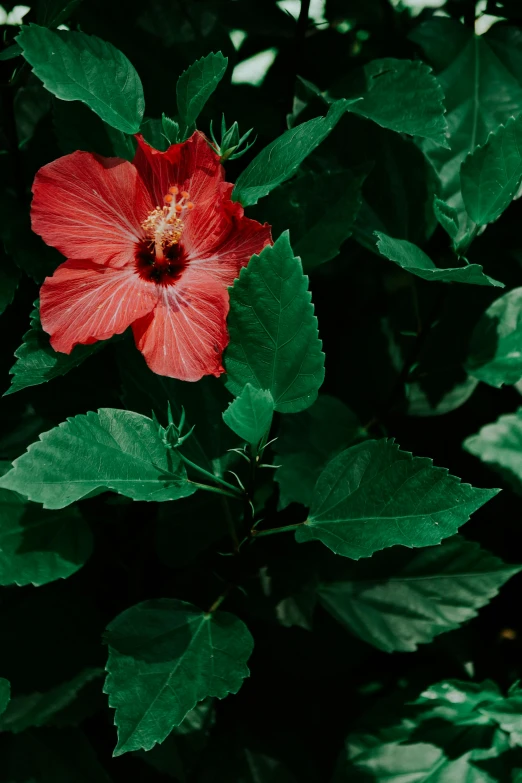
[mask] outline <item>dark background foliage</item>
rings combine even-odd
[[[68,579],[42,586],[0,589],[0,670],[17,694],[48,690],[75,676],[83,667],[104,667],[107,649],[101,642],[106,625],[126,607],[148,598],[175,597],[208,608],[226,581],[243,585],[247,593],[232,592],[225,608],[246,620],[255,640],[250,675],[237,695],[216,704],[217,719],[203,748],[187,741],[154,756],[154,766],[137,753],[111,759],[116,733],[98,681],[87,685],[77,706],[78,724],[111,781],[169,781],[182,767],[189,781],[330,781],[347,733],[360,730],[374,706],[411,697],[438,679],[464,678],[471,665],[476,679],[493,678],[505,689],[521,676],[520,575],[514,577],[474,620],[411,653],[383,653],[350,634],[319,608],[313,630],[278,625],[259,588],[258,570],[297,557],[292,537],[276,536],[260,541],[238,562],[221,554],[227,546],[215,531],[224,525],[214,504],[146,504],[106,494],[83,502],[82,511],[94,533],[94,552],[86,566]],[[500,486],[506,489],[467,523],[464,535],[508,562],[520,561],[522,499],[503,479],[462,449],[462,442],[482,426],[519,407],[516,387],[493,388],[481,382],[463,403],[440,415],[446,394],[467,378],[462,368],[474,323],[499,292],[488,287],[433,284],[409,275],[357,241],[357,231],[333,261],[311,272],[311,288],[326,358],[325,392],[345,402],[374,436],[394,436],[403,449],[427,457],[477,487]],[[175,79],[194,59],[218,50],[229,58],[228,72],[197,123],[204,132],[224,114],[244,131],[253,126],[257,141],[253,151],[227,165],[227,179],[234,180],[256,153],[286,129],[299,74],[324,90],[376,58],[426,58],[411,33],[436,12],[428,7],[419,14],[387,0],[325,0],[323,21],[299,22],[271,0],[129,0],[87,0],[69,3],[65,24],[111,42],[131,60],[143,81],[148,117],[175,114]],[[58,255],[29,233],[27,219],[32,179],[40,166],[83,144],[89,133],[80,104],[56,102],[21,59],[1,61],[0,137],[2,264],[11,268],[18,257],[38,281],[56,266]],[[413,140],[348,113],[302,168],[316,173],[335,166],[366,175],[363,193],[389,234],[418,243],[444,267],[448,238],[433,217],[434,172]],[[133,397],[119,342],[103,350],[66,376],[3,398],[0,407],[0,459],[13,460],[41,433],[71,416],[101,407],[128,408],[149,414],[151,405]],[[521,279],[520,202],[515,201],[472,247],[468,259],[511,288]],[[20,345],[39,288],[26,274],[1,319],[0,388],[7,391],[14,350]],[[32,742],[65,748],[77,759],[88,751],[67,740],[67,729],[52,727],[18,735],[0,735],[0,760],[8,751],[15,767],[30,750]],[[260,86],[230,80],[236,64],[269,48],[276,54]],[[279,512],[274,494],[265,508],[271,527],[302,520],[303,508],[296,503]],[[489,0],[486,11],[506,18],[496,24],[522,24],[520,3]],[[443,12],[469,26],[475,23],[475,3],[468,0],[447,0]],[[41,21],[57,2],[37,0],[23,21]],[[272,221],[268,198],[248,214]],[[1,769],[0,780],[25,781],[24,773]],[[18,30],[6,24],[2,28],[6,49]],[[244,40],[237,51],[229,33],[244,30]],[[433,41],[434,53],[445,51],[447,40]],[[93,149],[104,154],[103,138],[92,141]],[[387,719],[383,710],[371,727]],[[269,483],[258,492],[271,496]]]

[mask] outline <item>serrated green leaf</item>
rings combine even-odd
[[[492,704],[480,708],[481,713],[497,722],[503,731],[507,732],[510,736],[513,744],[522,745],[522,690],[517,687],[511,689],[507,698],[496,701]]]
[[[183,453],[197,464],[219,475],[223,474],[229,454],[227,450],[237,445],[233,433],[223,423],[222,414],[231,400],[231,396],[220,379],[208,376],[195,383],[188,383],[156,374],[149,369],[142,355],[136,348],[132,339],[123,341],[118,347],[117,356],[123,387],[122,397],[126,408],[149,416],[152,410],[162,425],[167,426],[167,406],[170,405],[174,418],[179,421],[184,410],[186,417],[186,432],[194,425],[194,431],[190,437],[183,445]]]
[[[418,644],[429,643],[435,636],[453,629],[477,615],[477,610],[488,603],[498,592],[501,586],[515,574],[522,570],[522,566],[508,565],[473,542],[469,542],[458,535],[437,546],[410,552],[397,548],[378,553],[368,561],[350,565],[346,560],[328,569],[329,560],[324,575],[317,588],[319,599],[326,610],[352,633],[385,652],[415,650]]]
[[[228,408],[223,414],[223,418],[228,427],[242,439],[255,448],[257,447],[263,437],[267,435],[271,426],[274,409],[274,403],[271,393],[257,388],[248,382],[237,398],[231,402]]]
[[[276,472],[275,478],[279,485],[280,499],[280,507],[284,508],[292,502],[297,502],[309,507],[315,483],[326,463],[340,451],[353,443],[355,439],[365,435],[355,414],[340,401],[334,397],[321,394],[311,407],[299,414],[282,417],[278,437],[273,446],[277,454],[277,463],[281,465]]]
[[[3,678],[0,678],[0,716],[4,713],[9,703],[10,699],[10,685],[9,681]]]
[[[184,783],[188,783],[188,779],[194,767],[198,765],[202,753],[208,744],[210,732],[215,723],[215,700],[207,699],[200,703],[190,712],[179,726],[175,727],[163,743],[155,746],[150,751],[136,751],[135,755],[159,772]]]
[[[118,728],[118,743],[114,755],[140,749],[148,750],[165,739],[174,726],[178,726],[199,701],[211,696],[222,699],[230,693],[237,693],[249,671],[246,665],[253,648],[253,640],[244,623],[229,613],[219,611],[209,614],[186,602],[168,599],[159,599],[141,603],[123,612],[108,626],[106,637],[109,647],[105,691],[109,696],[109,706],[116,708],[115,723]]]
[[[460,167],[465,158],[477,145],[486,142],[488,135],[511,117],[519,114],[522,103],[522,62],[520,56],[519,29],[495,24],[483,35],[475,35],[471,27],[465,26],[455,19],[434,17],[417,26],[410,37],[424,49],[428,59],[434,64],[445,98],[449,131],[448,141],[451,149],[445,149],[428,140],[423,143],[423,148],[439,175],[442,187],[441,197],[458,211],[460,220],[459,238],[464,237],[473,226],[464,206],[461,192]]]
[[[17,696],[11,700],[6,710],[0,719],[0,731],[9,731],[15,733],[19,733],[30,727],[38,727],[53,722],[53,718],[72,703],[77,697],[82,688],[87,684],[103,674],[103,669],[85,669],[74,678],[45,693],[33,693],[29,695]]]
[[[416,457],[402,450],[391,440],[373,440],[351,447],[330,461],[320,475],[314,490],[308,519],[296,531],[296,540],[300,543],[318,539],[336,553],[357,560],[361,557],[369,557],[376,551],[398,544],[412,548],[434,545],[457,532],[458,528],[468,520],[470,515],[498,493],[499,489],[476,489],[448,473],[447,469],[434,467],[431,459]]]
[[[230,289],[230,309],[228,320],[230,342],[224,356],[227,378],[227,386],[236,397],[247,383],[272,394],[275,410],[284,413],[296,413],[310,406],[316,398],[324,377],[324,357],[308,286],[308,278],[303,274],[300,260],[294,256],[287,231],[273,245],[265,247],[259,256],[254,256]]]
[[[20,391],[28,387],[38,385],[64,375],[81,364],[88,358],[99,351],[107,343],[103,341],[84,346],[76,346],[70,354],[56,352],[49,343],[49,336],[42,330],[39,314],[38,302],[35,302],[35,308],[31,314],[31,328],[24,335],[22,344],[14,353],[17,360],[10,370],[12,376],[11,385],[4,396]]]
[[[328,94],[337,98],[361,95],[362,99],[351,107],[350,111],[370,119],[385,128],[418,137],[430,139],[436,144],[449,148],[446,136],[448,128],[445,116],[444,94],[441,86],[432,73],[432,69],[420,60],[413,61],[390,58],[372,61],[364,66],[362,84],[357,84],[351,75],[329,88]]]
[[[455,240],[459,231],[459,220],[458,211],[442,200],[436,197],[435,196],[433,204],[435,215],[439,223],[445,230],[452,240]]]
[[[465,369],[475,378],[499,389],[503,384],[513,385],[522,378],[522,288],[516,288],[494,301],[487,309],[478,322],[472,334]]]
[[[39,506],[28,502],[16,492],[0,489],[0,585],[31,585],[39,586],[55,580],[67,578],[80,569],[90,557],[92,550],[92,538],[90,529],[76,507],[60,512],[47,512]]]
[[[416,701],[408,705],[393,703],[393,710],[384,702],[383,707],[388,709],[386,728],[378,729],[371,734],[349,736],[333,783],[370,780],[378,782],[411,783],[492,783],[509,780],[512,767],[508,759],[510,741],[507,733],[499,729],[495,721],[482,713],[482,707],[494,703],[502,697],[498,688],[491,680],[480,683],[447,680],[428,687]],[[487,774],[489,759],[501,762],[495,765],[501,776]],[[383,725],[375,715],[377,726]]]
[[[495,422],[483,426],[478,433],[467,438],[464,442],[464,449],[500,472],[507,471],[509,476],[518,486],[522,479],[522,463],[520,459],[520,453],[522,453],[522,407],[515,413],[502,416]]]
[[[143,89],[138,74],[127,58],[111,44],[96,37],[77,32],[59,30],[53,31],[33,24],[23,28],[16,40],[23,50],[24,57],[48,90],[62,100],[70,101],[79,100],[85,103],[106,122],[124,133],[134,134],[139,131],[144,109]]]
[[[284,182],[295,172],[306,157],[325,139],[354,101],[341,99],[332,103],[326,116],[315,118],[290,129],[262,150],[238,177],[232,195],[233,200],[238,201],[244,206],[254,205],[278,185]]]
[[[164,135],[166,136],[169,143],[172,144],[178,143],[179,139],[180,128],[178,123],[163,113],[161,122]]]
[[[512,201],[522,180],[522,116],[516,119],[512,118],[490,135],[484,145],[476,148],[467,156],[462,165],[460,174],[463,200],[467,211],[472,220],[479,225],[485,225],[497,219]]]
[[[274,190],[257,210],[254,216],[259,218],[262,222],[266,220],[272,227],[273,236],[277,236],[285,230],[289,228],[295,254],[300,256],[306,273],[337,256],[343,242],[351,236],[354,222],[361,205],[361,188],[365,176],[356,177],[348,170],[335,172],[319,173],[309,172]]]
[[[166,501],[188,496],[198,488],[187,479],[184,465],[175,451],[167,451],[153,421],[144,416],[128,411],[106,408],[73,417],[51,430],[42,434],[39,441],[31,445],[26,453],[13,463],[13,467],[0,481],[0,487],[18,492],[32,500],[43,503],[44,508],[59,509],[91,494],[111,490],[136,500]]]
[[[211,53],[196,61],[180,75],[176,87],[177,105],[179,114],[186,127],[190,128],[196,121],[205,104],[217,87],[224,75],[229,61],[221,52]]]
[[[442,269],[436,267],[432,260],[417,246],[405,240],[392,238],[380,232],[374,232],[378,239],[377,246],[380,254],[392,261],[405,270],[423,279],[430,281],[463,283],[487,286],[504,287],[504,284],[490,277],[483,272],[483,266],[476,264],[469,264],[465,266]]]

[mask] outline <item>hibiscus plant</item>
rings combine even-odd
[[[522,170],[522,3],[515,0],[127,0],[37,0],[29,7],[2,3],[0,138],[0,311],[2,322],[0,430],[0,783],[358,783],[520,783],[522,779],[522,627],[517,599],[522,583],[522,252],[520,237]]]

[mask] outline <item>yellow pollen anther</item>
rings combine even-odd
[[[179,199],[175,198],[179,193],[178,186],[171,186],[168,193],[164,197],[165,206],[161,207],[157,206],[147,217],[142,224],[147,240],[154,245],[156,258],[160,260],[164,258],[164,252],[180,242],[184,226],[182,219],[183,213],[194,208],[194,203],[185,201],[189,195],[187,191],[182,191]]]

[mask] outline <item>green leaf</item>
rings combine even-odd
[[[487,309],[476,325],[472,335],[465,368],[472,376],[492,386],[499,388],[504,384],[513,385],[522,378],[522,288],[516,288],[494,301]]]
[[[277,461],[280,466],[276,472],[275,477],[279,485],[280,499],[280,507],[284,508],[292,502],[297,502],[309,507],[311,503],[313,488],[327,461],[354,442],[356,438],[365,436],[354,413],[335,397],[321,394],[311,407],[299,414],[282,417],[278,437],[274,444],[274,449],[277,454]]]
[[[176,88],[177,104],[179,114],[186,127],[190,128],[196,121],[205,104],[217,87],[224,75],[229,61],[221,52],[211,53],[197,60],[182,73],[177,82]]]
[[[4,244],[6,252],[19,268],[30,276],[38,283],[42,283],[46,276],[52,275],[56,268],[63,260],[63,256],[56,250],[46,245],[41,238],[32,231],[28,206],[18,199],[13,188],[6,188],[0,194],[0,207],[2,211],[2,220],[0,224],[0,237]],[[8,156],[0,156],[0,160],[6,161]],[[0,176],[4,173],[0,171]]]
[[[70,354],[56,352],[50,345],[49,336],[42,330],[39,314],[38,302],[35,302],[35,308],[31,314],[31,329],[25,333],[22,344],[15,352],[16,361],[9,373],[13,376],[9,389],[5,392],[5,396],[22,390],[28,387],[38,385],[64,375],[81,364],[88,358],[99,351],[107,343],[103,341],[83,346],[76,346]]]
[[[14,43],[5,49],[0,52],[0,61],[5,61],[13,59],[21,55],[22,53],[22,49],[18,44]]]
[[[442,186],[442,198],[458,211],[460,220],[459,238],[465,236],[472,225],[465,209],[461,192],[460,169],[465,158],[477,145],[486,143],[488,136],[511,117],[519,114],[522,103],[522,60],[520,56],[519,29],[495,24],[483,35],[474,35],[473,30],[456,20],[435,17],[417,26],[410,38],[421,46],[437,71],[437,76],[445,96],[449,134],[448,138],[450,149],[446,150],[429,140],[423,143],[423,148],[439,175]]]
[[[335,172],[319,173],[309,172],[274,190],[256,211],[255,217],[260,218],[261,222],[268,221],[272,228],[275,237],[289,228],[293,244],[294,252],[301,257],[304,269],[307,273],[337,256],[344,241],[351,236],[354,222],[361,205],[361,187],[364,180],[364,176],[356,177],[348,170]]]
[[[164,742],[148,751],[136,751],[135,755],[158,772],[185,783],[189,780],[194,767],[198,768],[202,755],[209,742],[211,730],[215,723],[215,700],[207,699],[200,703],[190,712],[179,726],[174,728]]]
[[[321,474],[314,489],[309,517],[296,531],[296,540],[300,543],[318,539],[336,553],[357,560],[361,557],[369,557],[376,551],[398,544],[409,547],[422,547],[438,544],[441,540],[454,534],[469,518],[471,514],[498,493],[499,489],[476,489],[449,474],[447,469],[434,467],[430,459],[416,457],[399,449],[391,440],[373,440],[356,445],[343,452],[329,462]]]
[[[86,669],[71,680],[45,693],[36,693],[16,697],[11,700],[7,709],[0,719],[0,731],[7,731],[18,733],[30,727],[37,727],[53,722],[54,717],[75,701],[79,693],[85,685],[102,675],[104,670],[98,669]]]
[[[14,264],[0,249],[0,315],[4,312],[8,305],[12,303],[20,280],[20,274],[19,270]]]
[[[455,240],[459,231],[459,222],[458,211],[439,198],[435,197],[433,204],[435,215],[439,223],[445,230],[452,240]]]
[[[40,436],[40,440],[29,447],[28,451],[13,463],[13,468],[0,481],[0,487],[19,492],[30,499],[42,503],[45,508],[60,509],[90,494],[110,490],[137,500],[166,501],[188,496],[198,488],[187,479],[184,465],[175,451],[167,451],[153,421],[141,415],[128,411],[107,408],[76,416]]]
[[[504,284],[490,277],[483,272],[483,267],[477,264],[468,264],[467,266],[442,269],[436,267],[432,260],[417,246],[405,240],[392,238],[380,232],[374,232],[378,240],[377,244],[379,252],[405,270],[425,280],[443,282],[454,282],[488,286],[504,287]]]
[[[117,356],[123,387],[123,400],[126,408],[148,415],[153,411],[160,423],[167,426],[167,407],[169,403],[175,419],[179,421],[184,410],[186,417],[186,430],[195,427],[191,437],[183,444],[183,453],[193,461],[218,475],[222,475],[229,456],[228,450],[236,444],[235,437],[223,422],[222,413],[230,401],[231,397],[221,380],[208,376],[195,383],[188,383],[156,374],[151,371],[132,339],[122,341],[118,346]]]
[[[270,392],[261,390],[247,383],[237,398],[231,402],[228,408],[223,414],[223,418],[228,427],[242,439],[255,448],[257,447],[263,437],[267,435],[271,426],[274,409],[274,402]]]
[[[341,99],[332,103],[325,117],[317,117],[288,130],[261,151],[240,175],[237,180],[232,195],[233,200],[238,201],[244,206],[254,205],[261,198],[286,180],[295,172],[306,157],[325,139],[354,101]]]
[[[180,128],[178,123],[163,113],[161,123],[162,121],[162,129],[164,134],[167,138],[169,144],[173,144],[178,143],[179,139]]]
[[[522,745],[522,690],[515,686],[510,690],[507,698],[498,700],[492,704],[480,708],[481,713],[497,722],[503,731],[509,733],[513,744]]]
[[[254,256],[230,289],[230,312],[228,318],[230,341],[224,359],[227,372],[227,386],[236,397],[247,383],[272,394],[275,410],[284,413],[295,413],[309,407],[316,398],[324,377],[324,356],[308,285],[308,278],[303,274],[300,260],[294,257],[287,231],[273,245],[265,247],[259,256]]]
[[[464,442],[464,449],[501,472],[506,470],[509,476],[515,481],[515,485],[522,481],[522,464],[520,460],[520,454],[522,450],[522,407],[515,413],[502,416],[495,422],[486,425],[476,434],[467,438]]]
[[[397,705],[398,698],[388,705],[385,701],[375,704],[374,725],[386,727],[367,734],[351,735],[347,738],[344,757],[340,761],[334,783],[369,780],[385,783],[461,783],[492,783],[510,780],[510,773],[513,766],[509,761],[510,738],[493,719],[486,716],[483,711],[502,698],[498,688],[491,680],[480,683],[446,680],[427,688],[414,703]],[[487,774],[488,761],[497,759],[499,776]]]
[[[500,126],[497,131],[491,134],[484,145],[478,147],[469,154],[462,164],[460,176],[461,180],[462,194],[467,211],[472,220],[480,226],[495,221],[509,205],[515,196],[522,180],[522,117],[509,119],[504,126]]]
[[[5,679],[0,677],[0,716],[4,713],[9,703],[10,699],[10,683]]]
[[[70,102],[53,99],[53,123],[59,146],[64,154],[68,154],[78,150],[91,152],[108,157],[119,157],[132,162],[135,154],[136,142],[134,138],[104,122],[99,116],[91,111],[85,104],[78,102]]]
[[[123,612],[108,626],[106,637],[109,647],[105,691],[109,696],[109,705],[116,709],[115,723],[118,728],[118,743],[114,756],[142,748],[148,750],[165,739],[174,727],[178,726],[199,701],[211,696],[222,699],[230,693],[237,693],[249,671],[246,664],[253,648],[253,640],[244,623],[229,613],[219,611],[209,614],[186,602],[169,599],[159,599],[141,603]]]
[[[52,97],[49,93],[37,79],[30,78],[32,82],[16,91],[14,102],[15,121],[19,148],[26,149],[29,141],[34,138],[36,132],[49,111],[51,107]]]
[[[376,647],[387,652],[416,650],[418,644],[430,642],[435,636],[453,629],[477,615],[477,610],[488,603],[498,592],[501,586],[515,574],[522,570],[522,566],[508,565],[473,542],[469,542],[458,535],[439,545],[411,552],[398,548],[378,553],[368,561],[354,564],[342,560],[338,565],[326,560],[325,577],[319,584],[317,590],[320,601],[326,610],[353,633]]]
[[[361,95],[362,99],[352,106],[349,110],[373,121],[385,128],[422,138],[426,138],[443,147],[450,148],[446,137],[448,128],[445,116],[444,93],[431,68],[419,60],[415,61],[388,58],[372,61],[363,68],[364,77],[357,84],[351,75],[333,85],[328,94],[336,98]]]
[[[33,24],[23,28],[16,40],[23,50],[24,57],[48,90],[62,100],[70,101],[79,100],[85,103],[107,123],[125,133],[133,134],[139,131],[144,109],[143,89],[138,75],[129,60],[110,43],[84,33],[58,30],[54,31]]]
[[[92,538],[90,529],[76,507],[62,512],[48,512],[36,505],[28,502],[16,492],[0,489],[0,585],[43,585],[55,580],[67,578],[80,569],[89,558],[92,552]]]

